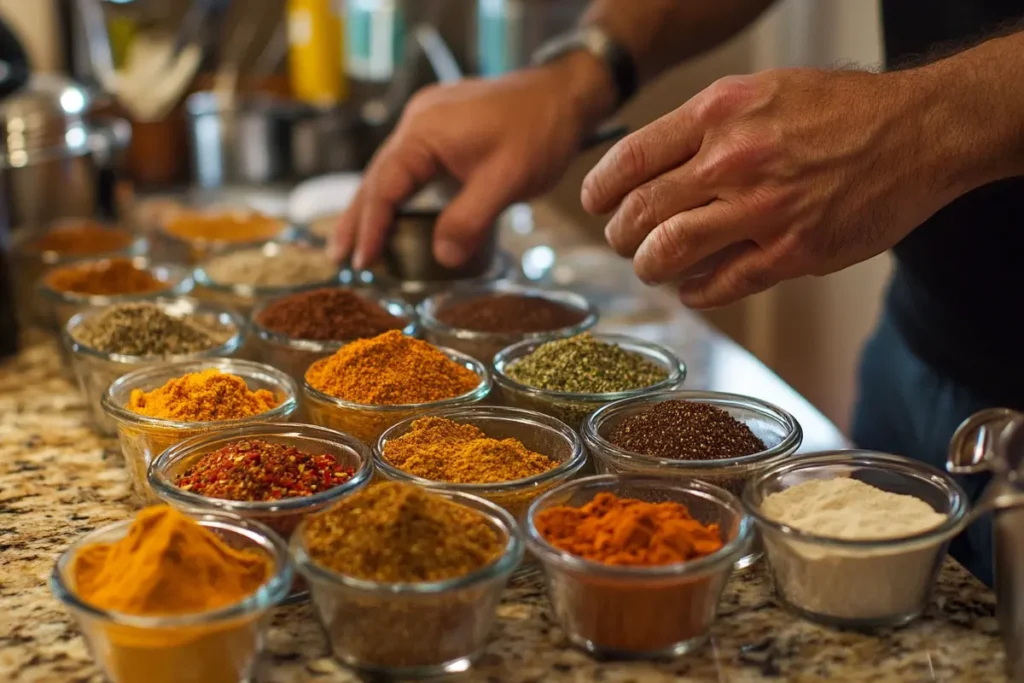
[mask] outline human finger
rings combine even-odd
[[[715,200],[710,204],[676,214],[660,224],[646,236],[636,251],[633,260],[634,270],[640,280],[648,284],[659,284],[675,281],[689,269],[722,249],[747,239],[747,232],[751,226],[744,224],[751,218],[741,215],[734,206],[723,200]]]
[[[748,243],[743,251],[724,262],[709,276],[681,284],[678,289],[680,301],[686,306],[696,309],[706,309],[724,306],[768,289],[784,279],[795,275],[784,271],[779,263],[769,251],[753,243]]]
[[[395,211],[400,204],[431,179],[438,169],[438,164],[432,153],[415,142],[397,134],[392,136],[376,154],[364,178],[360,191],[361,198],[353,265],[357,269],[366,268],[380,255],[388,229],[393,221]]]
[[[583,209],[593,214],[606,213],[618,206],[625,196],[640,185],[685,162],[700,149],[704,133],[697,124],[693,105],[689,102],[622,139],[611,148],[585,177],[581,192]]]
[[[649,234],[661,224],[677,214],[706,205],[714,199],[714,193],[694,175],[693,164],[687,163],[643,184],[626,195],[605,227],[605,237],[611,247],[623,257],[632,257]]]
[[[360,187],[349,206],[342,213],[338,220],[328,245],[328,256],[337,263],[341,263],[350,256],[355,242],[361,210],[363,189]]]
[[[457,267],[466,261],[477,249],[504,209],[517,199],[514,178],[516,173],[513,161],[494,160],[472,173],[460,191],[439,217],[435,232],[433,248],[435,256],[440,263],[448,267]]]

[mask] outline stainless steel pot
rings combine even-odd
[[[105,216],[115,218],[114,183],[111,178],[118,153],[127,146],[131,135],[130,123],[122,119],[89,117],[91,99],[88,91],[57,75],[43,74],[32,77],[26,87],[0,102],[0,179],[4,201],[12,229],[26,228],[41,229],[60,218]]]
[[[1006,408],[995,408],[977,412],[959,426],[952,439],[946,468],[953,474],[991,473],[992,478],[976,504],[972,516],[976,517],[992,511],[993,521],[996,612],[1005,651],[1007,676],[1013,683],[1024,682],[1024,415]]]

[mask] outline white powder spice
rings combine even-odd
[[[927,604],[938,568],[944,555],[945,544],[934,540],[884,549],[838,548],[798,541],[771,529],[765,529],[763,535],[766,554],[771,565],[776,590],[781,598],[799,610],[824,619],[873,625],[895,624],[907,621],[917,615]],[[836,478],[825,480],[809,480],[768,496],[763,501],[761,511],[766,517],[800,530],[820,536],[846,540],[881,540],[911,536],[938,527],[948,516],[935,511],[928,503],[913,496],[893,494],[853,479]]]

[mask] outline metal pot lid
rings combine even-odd
[[[2,159],[6,166],[19,167],[27,165],[35,155],[58,156],[70,156],[86,154],[89,150],[88,129],[84,119],[93,101],[86,90],[72,81],[55,74],[39,74],[31,77],[27,85],[0,102],[0,115]]]

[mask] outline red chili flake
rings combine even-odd
[[[175,479],[175,484],[181,489],[212,498],[241,501],[267,501],[309,496],[337,486],[351,478],[354,473],[353,468],[340,464],[333,455],[310,453],[291,446],[255,439],[238,441],[206,454]]]

